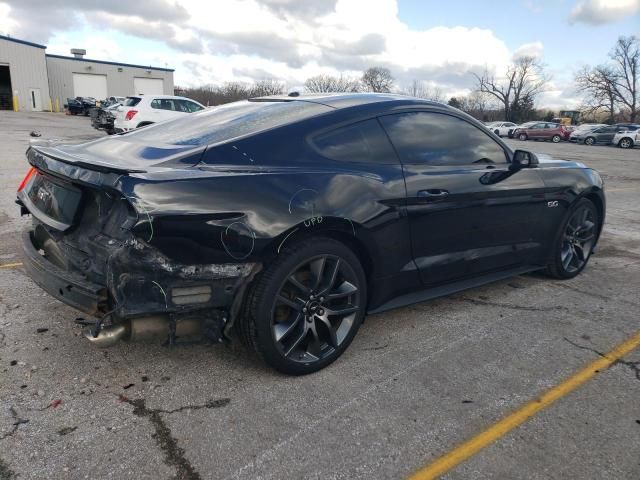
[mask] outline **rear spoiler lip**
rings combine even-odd
[[[30,165],[42,171],[65,180],[98,187],[108,186],[115,188],[119,178],[132,172],[128,171],[121,173],[111,170],[107,172],[96,170],[95,165],[81,165],[80,162],[69,162],[51,156],[40,151],[37,147],[31,146],[25,154]]]
[[[68,164],[103,173],[115,173],[119,174],[142,173],[147,173],[147,171],[140,169],[122,168],[97,162],[87,162],[73,159],[73,157],[53,154],[49,151],[45,153],[40,150],[36,145],[31,145],[26,152],[27,158],[32,165],[37,166],[33,162],[29,151],[34,151],[39,155]],[[49,150],[56,150],[55,147],[49,147]]]

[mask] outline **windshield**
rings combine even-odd
[[[159,123],[127,134],[127,138],[134,138],[139,141],[154,142],[177,145],[208,145],[227,141],[239,137],[291,123],[334,110],[333,108],[320,104],[302,101],[261,101],[257,102],[245,101],[240,101],[205,110],[171,121]]]

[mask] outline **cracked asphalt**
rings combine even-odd
[[[432,301],[369,317],[343,358],[319,373],[294,379],[270,371],[236,342],[229,346],[187,345],[169,349],[153,344],[122,344],[100,351],[83,338],[73,320],[80,315],[39,290],[19,267],[0,268],[0,479],[162,479],[403,478],[568,377],[640,329],[640,150],[530,142],[508,141],[517,147],[580,161],[599,170],[607,184],[608,216],[600,248],[583,274],[571,281],[553,281],[536,274],[521,276]],[[448,479],[640,479],[640,351],[636,350],[444,476]],[[15,189],[27,169],[24,153],[33,129],[44,137],[81,141],[99,136],[86,118],[49,114],[0,112],[0,265],[20,262],[19,232],[26,223],[14,203]]]

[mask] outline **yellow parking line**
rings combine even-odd
[[[633,336],[584,368],[560,384],[552,388],[534,400],[526,404],[479,434],[466,441],[433,462],[414,473],[408,480],[422,480],[435,479],[442,475],[474,455],[526,421],[540,411],[571,392],[603,370],[607,368],[632,351],[640,346],[640,331]]]
[[[18,262],[16,263],[12,263],[1,265],[0,264],[0,268],[13,268],[18,267],[23,265],[23,263],[22,262]]]

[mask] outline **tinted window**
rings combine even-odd
[[[181,145],[206,145],[223,142],[242,136],[255,133],[332,111],[332,107],[314,103],[301,101],[269,102],[258,102],[240,101],[209,109],[205,109],[192,115],[182,116],[177,119],[152,125],[126,134],[128,138],[136,138],[141,141]]]
[[[384,132],[375,118],[319,134],[314,137],[312,142],[322,155],[328,158],[341,161],[387,163],[397,163],[395,154]]]
[[[150,104],[152,108],[173,111],[182,111],[177,104],[179,101],[171,99],[154,99]]]
[[[127,97],[125,101],[124,102],[124,106],[131,107],[136,106],[141,100],[141,98],[137,97]]]
[[[381,121],[403,162],[410,163],[422,163],[432,165],[461,165],[477,163],[507,163],[506,154],[502,147],[487,134],[468,122],[446,114],[419,112],[393,115],[381,117]]]

